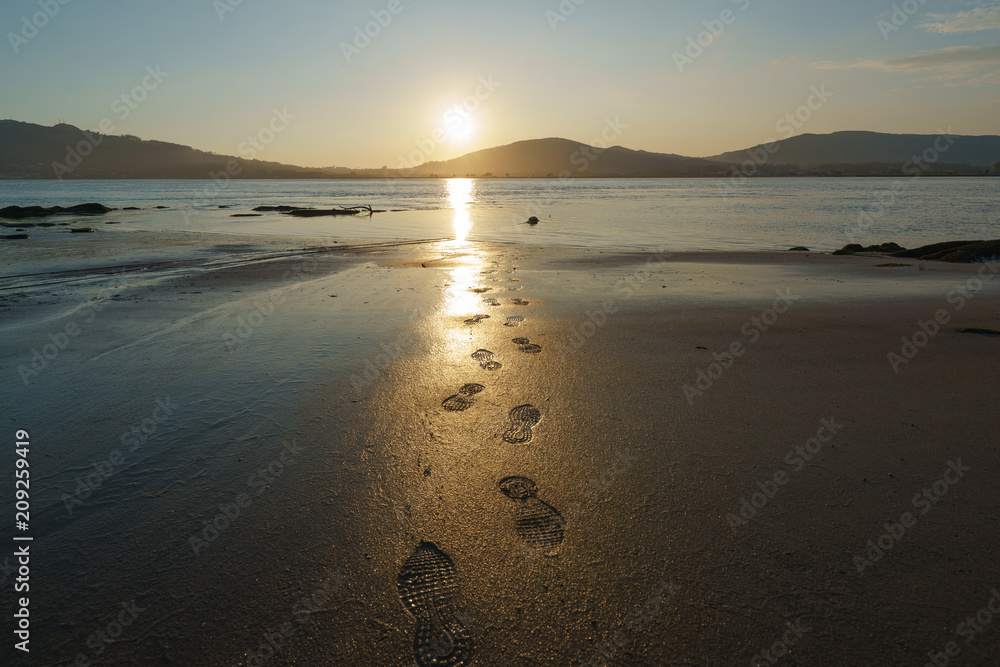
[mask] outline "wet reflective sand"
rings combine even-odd
[[[786,664],[916,664],[956,639],[955,626],[987,604],[993,587],[997,468],[995,464],[996,339],[956,332],[963,327],[998,328],[1000,281],[988,276],[970,287],[978,267],[880,268],[876,259],[773,255],[655,255],[470,243],[459,236],[446,241],[302,252],[245,242],[237,252],[209,244],[187,256],[191,264],[3,279],[4,393],[11,426],[31,431],[35,479],[33,611],[39,664],[208,665],[398,665],[733,664],[773,658]],[[82,330],[25,384],[18,371],[71,321]],[[902,344],[941,310],[950,318],[908,358]],[[985,633],[961,649],[966,661],[988,662],[996,644]]]

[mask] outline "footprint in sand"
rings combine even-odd
[[[516,338],[511,341],[520,346],[519,347],[519,351],[530,354],[537,354],[542,351],[542,347],[536,344],[532,344],[528,338]]]
[[[473,652],[473,645],[465,626],[458,618],[453,607],[454,598],[458,590],[456,572],[451,558],[432,543],[423,542],[404,563],[398,575],[397,586],[402,605],[418,620],[414,642],[414,656],[418,665],[423,666],[435,665],[458,666],[468,664]]]
[[[516,327],[521,325],[525,320],[524,316],[512,316],[507,318],[507,320],[504,326],[511,327]]]
[[[519,298],[515,298],[510,300],[510,301],[513,305],[522,306],[527,306],[531,303],[530,302]]]
[[[502,367],[501,363],[494,361],[494,353],[488,350],[483,349],[479,349],[471,355],[473,359],[477,361],[483,369],[490,371],[498,370]]]
[[[465,324],[473,325],[477,325],[483,321],[490,318],[490,315],[480,314],[481,315],[476,315],[471,318],[464,320]]]
[[[479,288],[469,288],[469,290],[467,291],[478,294],[482,294],[490,291],[491,288],[488,288],[483,287]]]
[[[499,299],[493,298],[485,298],[483,301],[484,304],[488,306],[495,307],[500,305]]]
[[[445,410],[452,411],[465,411],[473,405],[474,401],[471,397],[485,390],[484,385],[476,384],[466,384],[459,389],[459,393],[444,400],[442,404]]]
[[[515,527],[518,534],[528,547],[544,554],[550,554],[561,544],[564,538],[565,520],[556,509],[537,498],[537,485],[531,480],[524,477],[507,477],[498,484],[502,492],[517,503],[518,511]]]
[[[512,444],[522,444],[531,441],[533,437],[532,428],[537,426],[541,419],[541,414],[539,410],[532,405],[526,404],[514,408],[509,412],[510,425],[503,435],[503,440]]]

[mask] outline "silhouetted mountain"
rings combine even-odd
[[[702,159],[632,150],[618,146],[602,149],[561,138],[548,138],[523,141],[503,146],[482,150],[444,162],[429,162],[403,172],[415,176],[478,176],[491,175],[497,177],[523,177],[570,176],[574,177],[693,176],[719,173],[719,166]]]
[[[1000,159],[1000,136],[965,136],[953,135],[947,140],[955,142],[945,150],[939,150],[947,143],[937,135],[900,135],[858,131],[843,131],[825,135],[805,134],[776,142],[779,149],[768,152],[765,145],[759,145],[745,150],[729,152],[705,159],[732,164],[740,164],[747,160],[760,163],[763,150],[768,157],[765,162],[772,165],[798,165],[804,167],[822,165],[903,164],[931,149],[939,152],[937,164],[960,165],[988,168],[993,168]]]
[[[863,175],[892,176],[917,172],[931,174],[982,174],[989,170],[1000,175],[1000,136],[949,136],[950,147],[941,152],[944,140],[934,135],[893,135],[868,132],[839,132],[829,135],[802,135],[778,142],[769,152],[765,145],[708,158],[695,158],[627,149],[620,146],[601,149],[567,139],[553,138],[524,141],[475,152],[461,157],[400,170],[380,169],[310,168],[249,159],[255,152],[240,146],[241,157],[219,155],[176,144],[88,132],[64,123],[51,127],[3,119],[0,123],[0,178],[150,179],[169,178],[200,179],[225,178],[281,179],[314,178],[467,177],[668,177],[729,176],[736,165],[752,160],[752,172],[761,175]],[[926,169],[907,168],[906,163],[934,146],[938,141],[938,161]]]
[[[220,155],[166,142],[142,140],[133,136],[114,136],[85,131],[68,124],[61,124],[51,127],[3,119],[0,123],[0,178],[62,178],[75,179],[168,178],[205,179],[216,177],[249,178],[312,178],[332,176],[332,170],[320,170]]]

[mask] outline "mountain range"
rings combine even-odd
[[[940,153],[937,162],[993,169],[1000,158],[1000,136],[919,135],[889,134],[859,131],[842,131],[825,135],[803,134],[775,143],[780,149],[771,148],[772,154],[768,161],[775,164],[793,164],[805,167],[836,164],[887,164],[904,163],[917,157],[923,160],[925,151],[932,157],[935,152]],[[760,149],[768,150],[766,145],[759,145],[749,149],[724,153],[707,159],[717,162],[740,163],[760,155]]]
[[[85,131],[68,124],[46,126],[4,119],[0,123],[0,179],[108,179],[183,178],[188,179],[241,178],[264,179],[438,177],[721,177],[740,172],[749,176],[803,175],[836,175],[887,176],[904,174],[963,175],[1000,174],[1000,136],[902,135],[867,132],[838,132],[830,134],[803,134],[775,142],[701,158],[636,150],[616,146],[600,148],[562,138],[534,139],[478,151],[451,160],[430,162],[402,169],[352,169],[344,167],[312,168],[215,154],[179,144]]]

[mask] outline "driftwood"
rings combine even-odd
[[[298,209],[296,207],[288,206],[277,206],[263,205],[252,209],[253,211],[266,212],[286,212],[293,211]]]
[[[325,210],[315,209],[295,209],[284,212],[288,215],[299,217],[341,216],[346,215],[356,215],[366,210],[371,217],[374,211],[370,205],[358,206],[343,208]]]

